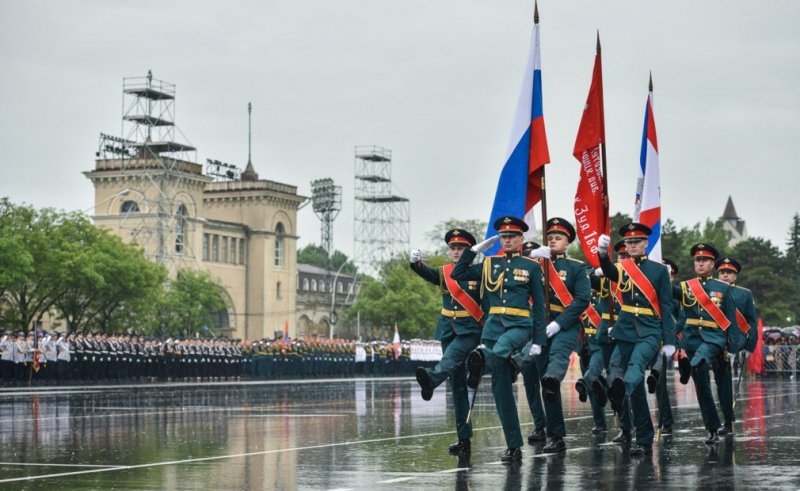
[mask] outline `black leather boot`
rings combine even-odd
[[[646,380],[647,387],[648,393],[653,394],[657,391],[656,390],[659,378],[659,372],[655,369],[651,369]]]
[[[704,442],[705,444],[710,445],[714,445],[718,443],[719,439],[718,440],[717,430],[710,430],[707,437]]]
[[[632,446],[629,452],[629,455],[634,456],[643,456],[652,454],[652,445],[648,445],[643,443],[637,443]]]
[[[612,439],[612,443],[625,444],[630,444],[632,440],[631,430],[621,429],[617,436]]]
[[[528,435],[527,440],[529,444],[534,445],[534,444],[546,442],[546,435],[544,429],[536,429]]]
[[[592,388],[596,397],[595,402],[601,407],[605,407],[607,402],[607,395],[606,382],[603,377],[600,377],[592,383]]]
[[[504,464],[511,464],[521,462],[522,458],[522,454],[521,450],[518,446],[517,448],[509,448],[506,450],[501,458],[501,462]]]
[[[428,372],[424,367],[417,367],[416,372],[416,379],[421,388],[421,395],[423,400],[428,401],[432,398],[433,392],[433,381]]]
[[[575,384],[575,388],[579,395],[579,400],[582,402],[586,402],[588,399],[588,392],[589,388],[587,383],[583,378],[579,378]]]
[[[562,452],[566,450],[566,446],[563,438],[558,437],[556,438],[552,438],[548,444],[543,447],[542,452],[545,453],[557,453]]]
[[[467,454],[471,452],[471,443],[470,439],[460,439],[455,443],[448,447],[448,451],[450,455],[459,456]]]
[[[558,379],[551,377],[544,377],[541,382],[542,388],[543,398],[548,402],[552,402],[556,399],[556,395],[560,390],[560,382]]]

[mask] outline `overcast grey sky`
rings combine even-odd
[[[344,188],[344,208],[335,225],[335,247],[351,255],[353,248],[353,145],[375,144],[391,148],[394,158],[393,175],[398,191],[411,199],[411,246],[426,246],[423,235],[438,222],[452,217],[487,219],[505,151],[527,52],[532,20],[533,0],[475,1],[379,0],[218,2],[206,1],[70,1],[7,0],[0,2],[0,157],[2,164],[0,195],[39,206],[84,210],[92,205],[93,188],[81,172],[93,168],[99,132],[120,134],[122,77],[147,74],[177,84],[177,125],[196,148],[199,163],[210,157],[243,166],[247,159],[247,102],[253,102],[253,161],[262,178],[293,184],[308,196],[312,178],[331,177]],[[684,226],[721,214],[729,193],[752,235],[764,236],[783,248],[791,216],[800,210],[800,166],[796,154],[800,122],[800,1],[540,1],[545,118],[552,164],[548,166],[548,211],[569,218],[579,168],[571,153],[590,81],[597,28],[602,39],[611,209],[632,213],[648,73],[653,71],[661,170],[663,215]],[[319,223],[309,207],[299,212],[300,245],[319,241]]]

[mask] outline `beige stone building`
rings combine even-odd
[[[150,150],[132,158],[97,158],[94,169],[85,173],[95,187],[94,219],[96,224],[142,246],[147,257],[166,266],[173,276],[180,268],[199,268],[209,272],[224,284],[227,309],[217,314],[217,329],[221,334],[236,338],[252,339],[272,336],[288,322],[291,336],[296,336],[296,306],[297,278],[296,251],[297,209],[307,199],[297,194],[296,186],[260,179],[250,163],[239,179],[216,182],[204,174],[202,166],[192,162],[163,156],[163,150]]]

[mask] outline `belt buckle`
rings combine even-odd
[[[634,315],[637,316],[639,315],[639,312],[640,308],[638,307],[634,307]]]

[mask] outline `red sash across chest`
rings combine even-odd
[[[643,294],[650,304],[657,317],[661,318],[660,304],[655,289],[649,280],[634,261],[628,258],[620,261],[620,265],[625,272],[631,279],[635,285]]]
[[[546,263],[548,263],[548,274],[550,285],[559,301],[560,301],[564,308],[568,307],[573,302],[573,297],[569,291],[563,280],[554,267],[552,259]],[[589,304],[584,313],[595,327],[599,327],[602,318],[593,305]]]
[[[442,267],[444,279],[446,285],[452,297],[478,322],[482,324],[483,322],[483,311],[478,303],[465,291],[461,288],[457,281],[451,278],[451,273],[455,265],[453,264],[448,264]]]
[[[730,322],[721,310],[712,300],[701,284],[699,278],[694,278],[686,282],[701,307],[709,313],[714,321],[725,331],[730,326]]]

